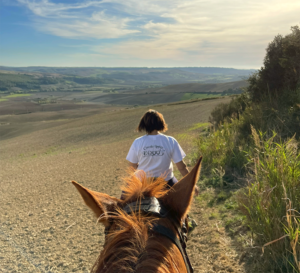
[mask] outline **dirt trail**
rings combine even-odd
[[[96,220],[93,215],[83,203],[75,188],[71,185],[70,180],[74,180],[94,190],[119,197],[122,178],[126,173],[127,164],[125,158],[132,141],[139,135],[133,132],[140,117],[147,108],[132,109],[108,112],[73,120],[64,124],[59,124],[54,127],[33,132],[0,141],[0,154],[1,159],[0,186],[0,272],[88,272],[100,251],[104,240],[102,227],[96,224]],[[202,218],[203,208],[195,201],[192,214],[200,224],[189,242],[189,253],[196,272],[248,272],[239,261],[241,254],[223,230],[216,227],[213,222],[208,222]],[[187,153],[192,151],[191,139],[198,134],[200,130],[189,130],[197,123],[207,122],[210,111],[220,100],[207,101],[185,104],[159,106],[154,108],[163,113],[169,126],[168,134],[175,136]]]

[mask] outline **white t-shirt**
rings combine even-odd
[[[177,163],[183,160],[186,155],[178,143],[175,138],[161,134],[155,135],[145,135],[134,140],[126,159],[132,163],[138,163],[138,170],[142,170],[146,172],[147,176],[154,177],[165,176],[165,180],[170,180],[173,176],[173,165],[171,161],[172,160]]]

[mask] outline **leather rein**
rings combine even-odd
[[[176,245],[180,252],[184,260],[186,267],[188,273],[193,273],[194,271],[186,251],[187,233],[187,229],[185,224],[181,224],[173,217],[170,218],[171,222],[174,226],[177,233],[176,234],[170,229],[162,225],[157,224],[153,225],[150,229],[151,231],[159,234],[166,237],[172,241]],[[165,218],[168,216],[170,217],[168,210],[161,204],[157,198],[153,197],[147,197],[147,198],[124,205],[123,211],[129,214],[138,212],[142,212],[146,214],[150,214],[160,218]],[[105,234],[108,234],[110,227],[105,228]]]

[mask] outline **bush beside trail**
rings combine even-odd
[[[299,272],[300,268],[300,246],[298,237],[300,232],[300,223],[299,219],[300,205],[300,154],[298,151],[298,144],[294,137],[289,139],[282,143],[278,143],[274,142],[275,134],[267,140],[262,133],[257,133],[253,127],[253,133],[254,147],[247,156],[248,162],[251,166],[251,172],[248,173],[248,185],[239,191],[237,195],[238,204],[243,214],[247,216],[247,223],[253,233],[256,234],[256,242],[266,248],[264,255],[267,262],[272,262],[266,266],[269,266],[275,263],[275,267],[279,269],[283,272]]]
[[[197,158],[200,154],[204,156],[202,188],[213,187],[219,192],[228,191],[235,191],[233,201],[239,209],[236,213],[247,217],[242,224],[247,227],[256,247],[264,250],[264,260],[260,262],[265,272],[300,272],[300,172],[300,155],[299,151],[300,133],[300,31],[299,26],[294,26],[291,34],[283,37],[279,35],[269,44],[263,67],[255,74],[249,78],[249,86],[244,93],[233,98],[229,104],[218,105],[212,112],[211,119],[212,126],[199,136],[197,140],[197,150],[194,157]]]

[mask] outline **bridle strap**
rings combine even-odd
[[[180,223],[175,224],[176,219],[170,219],[175,228],[180,239],[180,241],[177,237],[175,233],[171,230],[161,225],[153,225],[151,230],[160,234],[170,239],[177,247],[181,253],[185,263],[187,271],[187,273],[193,273],[194,271],[187,254],[186,249],[186,234],[182,234],[182,230],[178,229],[178,224],[181,225]],[[132,214],[130,213],[137,212],[150,213],[158,217],[163,218],[167,217],[169,212],[165,207],[161,205],[158,199],[154,197],[148,197],[128,204],[122,209],[128,214]],[[109,229],[105,229],[107,234]]]
[[[137,212],[141,211],[145,213],[150,213],[161,218],[163,218],[167,216],[168,212],[166,208],[160,204],[157,198],[153,197],[149,197],[144,199],[127,204],[123,209],[127,214],[131,214],[133,212]]]
[[[179,240],[172,230],[169,229],[164,226],[160,225],[153,225],[153,226],[151,229],[151,230],[164,236],[170,239],[177,247],[182,255],[183,258],[186,266],[187,272],[188,273],[193,273],[194,271],[186,252],[186,246],[184,241],[182,242],[179,241]],[[180,237],[180,233],[178,233]]]

